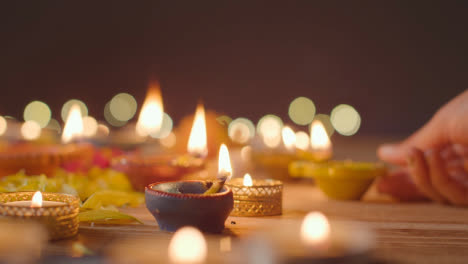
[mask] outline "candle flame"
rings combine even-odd
[[[207,253],[207,246],[206,241],[202,233],[197,229],[193,227],[188,226],[180,229],[176,232],[170,242],[168,252],[170,261],[173,263],[201,263],[205,261]]]
[[[243,181],[243,185],[247,187],[249,187],[253,186],[253,182],[252,178],[250,174],[246,173],[244,176]]]
[[[199,156],[204,157],[208,154],[207,143],[207,136],[205,116],[205,112],[204,108],[202,104],[198,104],[194,118],[193,126],[192,127],[188,142],[187,149],[189,153],[195,156]]]
[[[302,131],[298,131],[297,133],[296,131],[295,138],[296,138],[295,147],[304,151],[308,149],[310,145],[310,141],[309,136],[308,134]]]
[[[328,221],[326,217],[322,213],[318,212],[309,212],[306,216],[301,226],[301,239],[305,245],[313,246],[322,243],[329,239],[330,233],[330,226]]]
[[[292,150],[295,146],[296,138],[296,136],[294,132],[290,127],[286,126],[282,129],[282,136],[283,142],[285,146],[288,150]]]
[[[164,114],[163,109],[163,105],[159,82],[152,82],[148,90],[147,95],[140,112],[139,118],[137,122],[136,129],[137,134],[144,137],[153,134],[157,133],[161,128]]]
[[[42,201],[43,203],[42,195],[40,191],[39,191],[35,192],[35,193],[32,198],[31,207],[35,208],[42,207]]]
[[[310,142],[312,149],[319,150],[325,150],[330,149],[331,145],[331,143],[327,133],[321,121],[317,120],[316,120],[312,122],[311,127],[311,137]]]
[[[83,134],[84,128],[80,105],[77,104],[73,104],[70,109],[63,131],[62,136],[62,141],[63,143],[67,143],[74,139],[79,137]]]
[[[228,149],[225,144],[222,144],[219,151],[218,168],[218,177],[226,177],[229,179],[232,175],[232,168]]]

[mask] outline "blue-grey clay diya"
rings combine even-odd
[[[146,205],[151,214],[155,217],[160,229],[173,232],[184,226],[194,226],[204,232],[219,233],[223,231],[225,222],[233,208],[233,195],[231,189],[225,185],[219,192],[212,194],[204,194],[208,187],[205,181],[177,181],[171,182],[154,183],[149,185],[145,188],[145,195]]]

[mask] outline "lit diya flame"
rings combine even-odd
[[[309,136],[308,134],[302,131],[299,131],[295,133],[296,142],[295,140],[295,147],[301,150],[305,151],[308,149],[310,145],[310,141]]]
[[[218,172],[217,179],[211,186],[204,194],[214,194],[221,190],[223,187],[226,181],[230,179],[232,176],[232,168],[230,160],[229,152],[225,144],[222,144],[219,151],[218,166]]]
[[[32,208],[37,208],[42,207],[43,200],[42,195],[40,191],[39,191],[35,192],[35,193],[32,198],[31,205]]]
[[[202,233],[197,229],[193,227],[188,226],[180,229],[176,232],[170,242],[168,252],[170,261],[173,263],[201,263],[205,261],[207,254],[207,246],[206,241]]]
[[[332,147],[331,142],[325,129],[321,121],[316,120],[311,123],[311,137],[310,141],[311,147],[311,151],[314,158],[316,162],[321,162],[329,160],[332,156]]]
[[[311,212],[306,215],[301,226],[300,236],[303,243],[308,246],[315,246],[322,245],[329,240],[330,232],[330,226],[328,221],[326,217],[322,213],[318,212]]]
[[[295,146],[296,140],[296,136],[294,132],[290,127],[286,126],[282,129],[282,136],[283,142],[287,150],[293,150]]]
[[[158,82],[152,82],[148,90],[147,95],[142,107],[136,126],[136,130],[137,134],[144,137],[158,132],[161,128],[164,114],[163,110],[162,95],[161,97],[160,87]]]
[[[191,131],[188,142],[187,149],[190,154],[194,156],[200,157],[204,157],[208,154],[207,143],[207,136],[205,116],[205,111],[203,105],[199,104],[197,107],[192,128]]]
[[[311,139],[310,141],[312,149],[317,150],[325,150],[331,148],[331,143],[327,133],[321,121],[317,120],[316,120],[312,122],[311,127]]]
[[[253,186],[253,182],[252,178],[250,174],[246,173],[244,176],[243,181],[243,185],[247,187],[249,187]]]
[[[83,134],[84,128],[81,110],[78,104],[73,104],[70,109],[63,131],[62,136],[62,141],[63,143],[67,143],[76,138],[78,138]]]
[[[221,177],[229,179],[232,175],[232,167],[231,165],[229,152],[227,146],[224,144],[222,144],[219,151],[218,166],[218,178],[222,178]]]

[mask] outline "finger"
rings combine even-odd
[[[432,186],[428,168],[424,155],[419,149],[413,148],[410,152],[408,159],[408,163],[410,174],[413,180],[421,193],[422,193],[427,197],[434,201],[441,203],[445,201],[444,197],[438,193],[434,187]]]
[[[464,157],[468,158],[468,146],[466,146],[459,144],[454,144],[453,147],[454,152],[458,155]]]
[[[458,205],[462,205],[467,203],[467,189],[462,185],[455,181],[449,176],[444,167],[444,165],[437,148],[426,152],[426,157],[428,164],[430,178],[433,186],[436,191],[452,203]]]
[[[389,163],[396,164],[402,166],[406,165],[406,158],[408,155],[409,151],[409,147],[403,146],[400,144],[383,144],[378,148],[377,153],[378,157],[382,160]]]
[[[408,171],[403,169],[398,169],[400,170],[391,171],[387,176],[379,178],[377,184],[377,190],[382,193],[388,194],[402,201],[419,201],[427,199],[418,189],[410,177]]]
[[[449,161],[452,160],[457,159],[459,156],[456,152],[454,148],[454,145],[449,145],[443,148],[442,149],[440,153],[441,153],[441,157],[445,160]]]

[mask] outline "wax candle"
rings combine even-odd
[[[78,233],[79,222],[78,218],[79,208],[79,198],[71,195],[58,193],[22,192],[14,192],[10,193],[0,193],[0,215],[15,219],[26,219],[38,222],[45,227],[49,235],[49,239],[53,240],[66,238],[74,236]],[[46,201],[41,200],[43,195]]]
[[[245,174],[243,179],[239,178],[234,179],[226,184],[232,189],[234,200],[234,208],[231,215],[236,216],[261,216],[280,215],[282,212],[282,193],[283,185],[282,181],[269,179],[263,180],[252,179],[251,174]]]
[[[43,201],[41,192],[37,191],[33,196],[31,201],[16,201],[4,203],[7,205],[12,206],[18,206],[36,208],[45,207],[58,206],[65,205],[65,203],[64,202],[52,201]]]
[[[310,155],[314,161],[321,162],[329,160],[332,156],[333,152],[332,151],[332,145],[324,126],[318,119],[312,122],[310,130],[310,140],[311,148]]]

